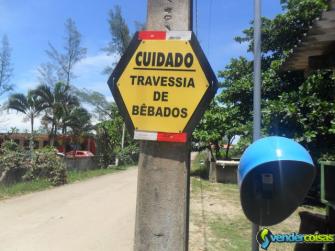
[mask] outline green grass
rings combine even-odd
[[[250,247],[251,243],[249,231],[250,231],[250,224],[244,217],[240,217],[236,219],[232,219],[220,217],[213,217],[209,222],[209,228],[212,234],[213,238],[209,242],[210,247],[212,247],[212,250],[246,250]]]
[[[208,179],[208,171],[205,165],[205,162],[207,153],[203,151],[198,154],[192,164],[190,174],[191,176],[195,176],[200,177],[206,179]]]
[[[212,183],[199,177],[191,177],[191,184],[192,188],[191,193],[191,215],[190,217],[193,227],[190,237],[191,249],[212,251],[221,250],[225,251],[236,250],[242,250],[240,251],[250,250],[251,240],[251,224],[245,217],[240,204],[239,189],[237,184],[232,184]],[[276,225],[269,227],[273,233],[285,233],[298,232],[300,223],[299,211],[308,211],[325,215],[325,209],[316,207],[306,206],[298,208],[293,214],[284,221]],[[274,251],[289,251],[295,249],[293,244],[272,243],[270,249]]]
[[[44,190],[53,186],[51,184],[47,179],[39,179],[41,180],[37,180],[26,182],[20,182],[15,184],[9,185],[0,185],[0,200],[3,199],[9,198],[15,196],[24,194],[32,192]]]
[[[46,179],[40,179],[38,180],[29,181],[25,182],[21,182],[9,185],[0,185],[0,200],[10,198],[16,196],[47,189],[53,187],[51,183]],[[120,167],[104,169],[100,169],[84,171],[69,171],[67,175],[68,175],[68,183],[72,183],[77,182],[95,177],[113,173],[128,169],[130,166],[122,166]]]

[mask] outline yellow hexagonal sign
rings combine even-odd
[[[138,131],[176,133],[191,133],[217,90],[217,80],[195,37],[192,32],[173,32],[145,31],[136,33],[130,45],[113,72],[108,82],[118,106],[130,132]]]

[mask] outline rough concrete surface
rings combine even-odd
[[[135,217],[137,169],[132,169],[127,171],[95,178],[90,180],[18,197],[11,199],[0,201],[0,251],[87,251],[91,250],[98,251],[129,251],[133,249]]]

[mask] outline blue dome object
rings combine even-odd
[[[305,148],[293,140],[283,137],[275,136],[271,136],[258,140],[248,147],[243,154],[240,160],[239,171],[240,177],[244,177],[250,171],[255,167],[269,162],[276,161],[299,161],[307,163],[314,166],[313,160],[310,155]]]
[[[314,179],[315,173],[315,168],[311,157],[304,147],[292,140],[283,137],[273,136],[258,140],[248,147],[241,158],[239,168],[239,181],[242,207],[247,217],[253,222],[259,225],[271,225],[276,224],[288,217],[303,201]]]

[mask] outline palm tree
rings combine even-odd
[[[79,99],[75,96],[71,94],[71,90],[70,86],[61,82],[57,82],[53,87],[46,85],[41,85],[36,88],[35,93],[41,100],[46,108],[47,106],[46,112],[42,120],[47,123],[51,123],[50,141],[50,145],[53,146],[55,137],[59,129],[62,129],[62,134],[66,134],[67,128],[65,121],[71,110],[79,106]]]
[[[81,107],[75,107],[70,113],[67,117],[65,121],[67,126],[70,128],[74,140],[76,145],[75,150],[77,150],[77,145],[80,141],[80,138],[89,134],[89,133],[93,128],[93,127],[91,123],[91,115],[85,108]]]
[[[75,107],[75,108],[71,110],[67,117],[64,119],[65,125],[65,126],[70,128],[73,134],[77,136],[88,132],[93,129],[92,128],[91,121],[91,116],[90,114],[85,108],[81,107]]]
[[[19,93],[12,94],[9,98],[8,104],[7,107],[9,109],[15,110],[22,113],[26,115],[26,116],[30,121],[31,130],[30,143],[30,150],[32,154],[33,148],[33,140],[34,124],[34,120],[40,113],[45,107],[40,99],[35,95],[34,91],[30,90],[29,89],[27,96],[23,94]]]

